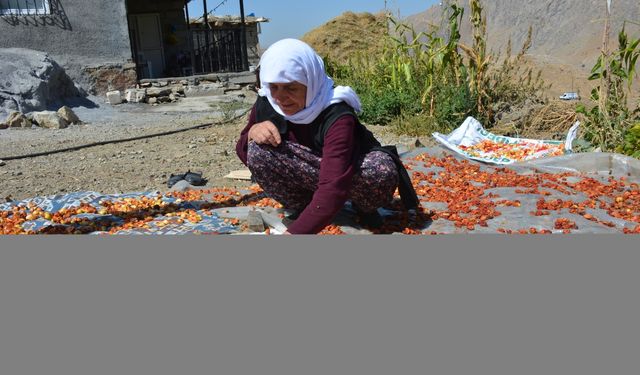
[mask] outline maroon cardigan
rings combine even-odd
[[[348,197],[355,169],[353,159],[358,150],[355,136],[356,122],[354,116],[346,115],[338,118],[326,133],[322,151],[318,187],[311,187],[316,190],[311,201],[294,222],[288,227],[288,231],[293,234],[316,234],[328,225],[343,206]],[[313,135],[308,125],[289,123],[287,135],[283,136],[283,141],[295,142],[308,147],[312,149]],[[240,138],[236,146],[236,151],[242,162],[246,165],[247,161],[248,137],[249,130],[256,122],[256,108],[254,104],[247,126],[242,130]]]

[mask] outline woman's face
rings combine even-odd
[[[284,114],[290,116],[304,109],[306,102],[306,95],[307,87],[299,82],[295,81],[290,83],[269,83],[269,89],[273,98]]]

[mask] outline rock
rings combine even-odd
[[[225,86],[225,92],[237,90],[241,90],[242,88],[240,85],[236,84],[228,84],[228,82]]]
[[[30,128],[32,125],[31,121],[23,114],[19,112],[11,112],[8,117],[6,121],[6,123],[8,127],[19,128]]]
[[[155,97],[168,96],[172,92],[170,88],[163,88],[153,87],[146,90],[146,92],[147,96],[151,97]]]
[[[66,98],[83,96],[74,83],[61,66],[46,53],[23,48],[0,48],[0,91],[3,95],[0,101],[0,114],[15,111],[25,113],[44,110],[50,105]]]
[[[169,95],[169,99],[172,101],[174,101],[178,100],[178,96],[177,98],[176,94],[172,93]]]
[[[171,100],[169,96],[160,96],[162,97],[158,97],[157,100],[160,103],[167,103],[171,102]]]
[[[185,180],[181,180],[179,181],[173,185],[169,191],[183,192],[186,191],[199,189],[199,187],[194,186],[190,184]]]
[[[77,116],[73,111],[72,109],[66,106],[63,106],[57,111],[58,115],[68,123],[71,124],[80,124],[81,122],[79,118]]]
[[[9,128],[8,127],[8,125],[6,123],[2,122],[0,122],[0,130],[5,129]]]
[[[4,166],[7,164],[2,160],[0,158],[0,166]]]
[[[125,98],[127,102],[132,103],[140,103],[145,101],[146,97],[146,90],[142,89],[129,89],[125,91]]]
[[[122,103],[122,96],[120,90],[115,90],[117,91],[110,91],[106,93],[107,100],[109,104],[113,105],[117,105]]]
[[[153,82],[152,85],[154,87],[164,87],[168,86],[168,82],[164,81],[160,81],[156,82]]]
[[[254,72],[247,74],[243,74],[235,77],[231,77],[229,80],[230,83],[235,84],[245,85],[248,84],[254,84],[256,81],[256,77]]]
[[[175,94],[184,94],[184,87],[180,86],[175,86],[173,87],[172,88],[172,93]]]
[[[140,83],[140,87],[144,88],[148,88],[152,86],[153,85],[149,82],[142,82],[144,83]]]
[[[265,230],[265,226],[263,218],[260,212],[254,210],[249,212],[247,216],[247,225],[249,230],[253,232],[264,232]]]
[[[62,129],[68,127],[68,122],[61,117],[57,112],[51,111],[42,111],[33,113],[34,120],[40,127],[52,129]]]
[[[158,100],[158,98],[154,97],[148,97],[147,99],[147,103],[150,104],[157,104]]]
[[[190,86],[184,89],[184,93],[186,97],[212,96],[217,95],[224,95],[225,91],[221,84],[215,83],[210,83],[208,84],[204,84],[197,86]]]

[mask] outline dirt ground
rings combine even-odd
[[[246,124],[248,110],[256,97],[244,94],[241,100],[233,96],[200,98],[154,107],[144,104],[128,104],[112,107],[97,98],[92,99],[98,104],[97,108],[73,108],[85,124],[58,130],[36,128],[28,129],[0,129],[0,159],[16,156],[55,150],[97,142],[134,137],[187,128],[202,124],[215,123],[212,126],[138,140],[90,147],[78,150],[13,160],[4,160],[0,165],[0,202],[81,191],[94,191],[106,194],[145,191],[168,191],[166,183],[171,174],[183,173],[189,170],[202,173],[209,181],[207,186],[247,187],[250,182],[223,178],[232,170],[245,169],[235,152],[235,145],[240,131]],[[416,142],[414,138],[393,135],[387,127],[371,126],[372,130],[383,144],[398,144],[410,146]],[[242,116],[233,121],[223,121],[231,115],[223,103],[229,103],[230,99],[236,102],[235,115]]]

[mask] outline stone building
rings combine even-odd
[[[242,53],[240,35],[225,22],[219,26],[229,32],[216,31],[217,23],[209,21],[210,29],[202,27],[203,22],[189,22],[187,5],[191,0],[0,0],[0,48],[20,47],[46,52],[58,62],[76,82],[95,93],[130,87],[140,79],[170,77],[221,71],[239,71],[244,69],[246,64],[237,64],[247,58],[256,60],[258,22],[266,22],[266,18],[247,22],[247,54]],[[216,54],[221,49],[234,54],[231,65],[215,63]],[[201,37],[200,45],[193,45],[197,35]],[[207,38],[210,45],[203,44]],[[235,27],[239,28],[239,21]]]

